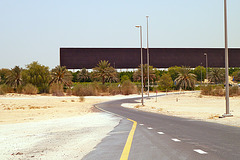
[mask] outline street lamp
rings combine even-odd
[[[226,89],[226,98],[225,96],[226,102],[226,113],[222,115],[225,117],[230,117],[232,116],[229,111],[229,84],[228,71],[229,73],[228,68],[228,46],[227,31],[227,4],[226,0],[224,0],[224,18],[225,34],[225,73]]]
[[[142,95],[142,101],[141,99],[142,103],[142,107],[144,105],[143,98],[143,62],[142,47],[142,26],[141,25],[138,25],[134,27],[140,28],[140,38],[141,52],[141,85],[142,91],[141,89]]]
[[[201,64],[201,87],[202,85],[202,62]]]
[[[149,78],[150,80],[149,73],[149,47],[148,34],[148,20],[149,16],[146,16],[147,20],[147,65],[148,69],[147,67],[148,77],[148,91],[147,92],[149,98],[149,80],[150,82]]]
[[[208,82],[208,60],[207,53],[204,53],[204,56],[206,56],[206,74],[207,84]]]

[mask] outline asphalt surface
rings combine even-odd
[[[115,114],[122,116],[123,118],[119,125],[96,147],[94,151],[90,152],[84,159],[98,159],[111,160],[120,159],[123,149],[132,126],[132,122],[127,120],[126,118],[130,118],[138,123],[134,136],[129,156],[129,159],[146,160],[156,159],[171,160],[214,160],[240,160],[240,128],[213,123],[204,122],[190,119],[181,118],[146,112],[138,110],[121,107],[121,103],[135,103],[135,99],[130,99],[126,100],[121,100],[102,103],[97,105],[98,107]]]

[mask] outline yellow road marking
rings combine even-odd
[[[123,151],[121,156],[120,160],[128,160],[129,153],[130,151],[133,138],[134,134],[137,124],[137,122],[130,119],[127,120],[134,122],[133,123],[133,124],[132,128],[130,132],[127,140]]]

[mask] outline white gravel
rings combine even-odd
[[[93,149],[110,131],[114,129],[115,126],[119,124],[120,118],[106,113],[91,113],[82,116],[67,118],[50,120],[44,121],[14,124],[0,125],[0,160],[25,159],[40,159],[45,160],[76,159],[80,159],[83,157]]]

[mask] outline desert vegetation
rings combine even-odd
[[[111,95],[123,94],[124,95],[141,93],[141,70],[140,66],[136,71],[122,71],[118,72],[108,61],[102,60],[90,71],[85,68],[79,70],[75,72],[70,71],[64,66],[57,66],[50,70],[48,66],[41,65],[37,62],[33,62],[24,68],[17,66],[11,69],[5,69],[7,68],[0,69],[0,95],[8,93],[16,93],[31,94],[48,93],[57,96],[71,95],[82,96]],[[197,66],[196,68],[192,68],[185,66],[175,66],[171,67],[166,70],[159,70],[150,65],[150,91],[172,91],[181,89],[184,90],[201,90],[202,95],[224,96],[225,93],[224,88],[225,79],[224,74],[224,69],[218,68],[208,68],[208,80],[206,80],[206,69],[202,66]],[[240,68],[230,68],[229,73],[232,78],[231,80],[230,95],[235,96],[240,94],[239,88],[237,84],[240,82]],[[143,68],[143,79],[145,92],[147,89],[147,65],[145,64]]]

